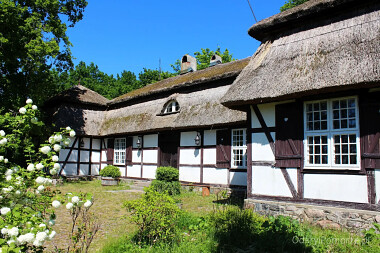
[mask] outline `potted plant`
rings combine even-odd
[[[111,165],[108,165],[103,169],[99,173],[101,177],[101,183],[103,186],[118,185],[119,179],[119,178],[121,175],[119,168],[115,166]]]

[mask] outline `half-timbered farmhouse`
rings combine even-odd
[[[311,0],[303,4],[259,22],[249,29],[249,35],[263,43],[251,58],[223,64],[213,61],[207,69],[197,71],[192,58],[186,54],[182,59],[182,74],[147,86],[110,101],[90,90],[78,85],[50,100],[47,105],[52,108],[54,122],[59,126],[72,125],[79,135],[68,149],[61,151],[62,175],[97,175],[106,164],[113,164],[119,167],[124,177],[139,179],[154,179],[157,166],[173,166],[179,169],[181,182],[205,185],[239,186],[247,189],[246,205],[264,214],[285,214],[304,220],[322,222],[339,226],[358,227],[368,226],[374,221],[380,222],[380,106],[380,1],[338,0]]]
[[[362,1],[314,0],[261,21],[251,27],[248,33],[254,38],[262,42],[249,64],[238,77],[221,101],[223,105],[244,110],[248,113],[247,133],[248,175],[247,187],[249,203],[265,213],[269,207],[280,212],[287,213],[283,207],[285,202],[318,204],[380,211],[380,151],[379,147],[380,123],[380,3],[376,1]],[[297,207],[293,205],[292,211],[303,210],[304,206]],[[344,218],[336,217],[330,219],[335,221]]]
[[[197,71],[195,58],[185,54],[182,59],[182,74],[141,88],[110,101],[96,93],[80,85],[76,86],[53,98],[45,106],[52,108],[53,120],[57,126],[62,127],[69,125],[77,131],[78,137],[72,140],[71,147],[60,152],[61,174],[66,176],[79,175],[98,175],[100,169],[109,164],[119,167],[123,177],[139,179],[154,179],[157,166],[172,166],[179,169],[181,182],[208,185],[238,186],[245,187],[247,182],[246,161],[246,112],[230,109],[220,104],[219,100],[226,92],[236,77],[249,62],[249,58],[228,63],[221,64],[219,55],[212,58],[209,68]]]

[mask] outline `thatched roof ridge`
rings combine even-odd
[[[329,13],[334,12],[342,12],[346,7],[352,8],[356,4],[361,4],[367,1],[357,0],[309,0],[309,1],[260,21],[253,25],[248,31],[249,35],[254,38],[262,42],[282,30],[288,30],[295,27],[304,22],[308,22],[317,19],[323,19],[325,15],[329,15]],[[367,0],[368,3],[372,0]]]
[[[100,106],[105,107],[110,100],[109,100],[98,93],[81,85],[76,85],[64,91],[49,99],[45,104],[45,106],[55,103],[59,102],[74,103],[84,104],[85,105]]]
[[[260,46],[248,65],[235,80],[230,89],[221,100],[223,104],[229,106],[276,101],[296,98],[307,95],[365,87],[380,87],[380,3],[364,5],[361,9],[348,11],[342,16],[332,14],[329,19],[319,22],[312,28],[304,29],[302,22],[298,28],[289,33],[279,34],[277,39],[267,41]]]
[[[108,105],[111,105],[155,94],[168,91],[174,90],[178,88],[182,88],[187,86],[191,86],[222,79],[236,76],[241,72],[244,67],[246,67],[249,61],[250,57],[244,59],[222,64],[215,65],[215,66],[181,75],[178,75],[146,86],[123,95],[112,100]]]

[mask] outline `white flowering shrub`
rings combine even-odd
[[[25,106],[19,109],[17,114],[8,113],[0,116],[0,232],[0,252],[42,252],[45,241],[53,239],[56,234],[53,227],[55,223],[55,217],[54,209],[60,207],[64,200],[59,194],[51,189],[52,180],[49,176],[59,173],[60,167],[58,160],[58,153],[60,149],[70,143],[69,136],[75,136],[75,132],[69,128],[63,129],[51,136],[47,142],[38,148],[33,143],[33,133],[37,130],[36,126],[43,127],[43,123],[37,119],[38,109],[29,98]],[[87,199],[79,200],[75,203],[91,201]],[[21,154],[20,147],[22,147],[23,154]]]

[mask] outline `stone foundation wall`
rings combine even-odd
[[[291,217],[300,221],[318,225],[323,228],[329,228],[338,229],[345,228],[356,231],[371,228],[374,222],[380,223],[380,212],[362,210],[341,208],[303,204],[287,202],[269,201],[250,199],[245,199],[244,207],[253,209],[256,212],[262,215],[270,216],[275,216],[282,215]]]

